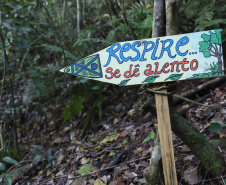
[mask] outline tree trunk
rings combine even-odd
[[[155,0],[154,3],[153,21],[152,32],[152,38],[158,37],[165,36],[165,0]]]
[[[165,0],[166,14],[166,35],[175,35],[179,33],[179,12],[178,10],[179,8],[176,1],[174,0]]]
[[[171,106],[170,107],[170,114],[172,131],[186,144],[205,167],[210,174],[214,177],[218,177],[221,175],[223,162],[222,158],[218,155],[216,151],[210,144],[206,138],[191,124],[184,118]],[[153,102],[156,102],[154,101],[154,97],[152,94],[150,97],[150,102],[145,109],[148,109],[155,117],[156,115],[156,108]]]
[[[222,59],[221,53],[220,55],[218,55],[217,59],[218,57],[218,68],[217,72],[220,73],[222,73],[222,62],[223,64]]]
[[[77,0],[77,29],[79,34],[83,26],[82,13],[82,11],[81,0]]]

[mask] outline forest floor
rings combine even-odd
[[[96,119],[89,123],[81,139],[79,138],[84,127],[86,114],[85,111],[72,121],[68,121],[62,127],[62,110],[63,104],[58,104],[50,103],[44,107],[34,105],[30,110],[29,114],[25,116],[24,121],[29,122],[29,128],[21,127],[19,131],[18,139],[20,148],[20,154],[23,159],[19,162],[20,166],[14,166],[9,169],[7,174],[11,174],[14,184],[70,184],[77,185],[94,184],[99,185],[110,184],[121,185],[146,184],[143,174],[148,168],[158,126],[157,121],[148,110],[141,110],[146,98],[139,96],[139,87],[118,87],[111,85],[107,85],[103,91],[106,97],[101,107],[103,116],[102,120]],[[208,107],[195,105],[191,108],[187,109],[191,103],[185,102],[175,105],[178,111],[192,123],[213,145],[219,153],[226,158],[226,130],[225,126],[226,116],[226,82],[223,82],[216,87],[197,93],[191,99],[197,101],[206,95],[202,104],[216,105],[212,107]],[[173,134],[176,170],[179,184],[226,184],[226,167],[223,168],[222,177],[216,178],[212,178],[189,148],[175,135]],[[209,79],[178,82],[176,91],[178,94],[185,92],[202,83],[206,83]],[[160,184],[165,184],[160,171],[159,180]]]

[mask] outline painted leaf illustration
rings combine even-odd
[[[202,52],[207,49],[211,48],[210,44],[206,43],[208,42],[203,41],[199,42],[200,47],[199,50],[201,52]]]
[[[209,58],[211,55],[210,51],[203,51],[203,53],[204,57]]]
[[[219,29],[215,30],[217,36],[219,40],[219,41],[220,46],[222,44],[221,35],[221,31],[222,30]]]
[[[165,81],[169,79],[172,80],[178,80],[182,77],[183,73],[181,74],[173,74],[169,76],[169,77],[165,79]]]
[[[210,41],[210,35],[204,34],[203,34],[200,36],[204,39],[203,40],[207,42]]]
[[[214,44],[219,44],[219,40],[216,33],[214,33],[210,32],[211,38],[211,42]]]
[[[124,80],[119,83],[118,85],[123,86],[125,86],[128,82],[130,79],[126,80]]]
[[[160,76],[150,76],[146,78],[143,82],[144,83],[145,82],[150,83],[154,83],[152,82],[156,81],[154,80]]]

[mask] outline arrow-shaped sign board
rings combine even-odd
[[[217,28],[216,30],[206,31],[170,36],[132,41],[122,42],[116,43],[98,52],[76,62],[71,65],[66,67],[61,70],[62,72],[95,80],[120,85],[134,85],[138,84],[162,82],[211,77],[220,76],[224,76],[223,55],[222,51],[221,30]]]

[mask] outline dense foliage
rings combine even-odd
[[[1,0],[0,29],[0,72],[0,96],[1,100],[0,105],[1,118],[0,127],[0,135],[2,152],[0,154],[0,161],[8,156],[17,159],[21,157],[17,151],[21,149],[18,141],[18,136],[21,130],[30,128],[29,123],[23,121],[26,114],[33,111],[33,107],[40,106],[40,111],[44,111],[48,104],[62,104],[60,126],[64,125],[67,121],[74,120],[76,115],[80,115],[85,112],[86,116],[83,130],[85,130],[90,121],[97,118],[101,119],[102,115],[101,103],[105,99],[102,90],[105,86],[103,83],[88,80],[59,73],[59,69],[72,63],[84,57],[100,50],[116,42],[128,40],[149,38],[151,37],[153,13],[153,0],[107,0],[83,0],[83,28],[79,33],[77,29],[77,14],[76,1],[70,0],[50,0],[46,1],[42,0]],[[226,6],[223,0],[216,1],[210,0],[185,0],[176,2],[180,4],[180,31],[182,33],[219,28],[223,28],[223,43],[225,43],[226,27]],[[80,135],[82,138],[83,132]]]

